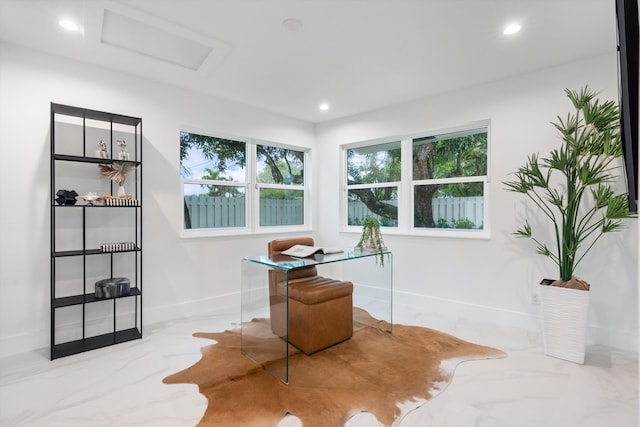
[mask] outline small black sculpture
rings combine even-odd
[[[57,191],[56,195],[59,196],[54,200],[60,205],[73,205],[77,202],[76,198],[79,194],[74,190],[64,190],[62,189]]]
[[[120,297],[130,295],[130,280],[127,278],[110,278],[97,281],[95,284],[95,295],[96,299],[107,299]]]

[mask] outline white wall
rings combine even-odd
[[[386,234],[385,243],[394,252],[395,302],[458,313],[466,316],[502,323],[516,324],[534,329],[539,327],[537,306],[531,303],[541,277],[555,278],[557,274],[554,264],[535,253],[530,241],[516,240],[511,235],[516,225],[516,217],[524,213],[523,199],[516,194],[504,191],[501,182],[510,179],[509,174],[522,165],[530,153],[539,152],[545,154],[560,142],[549,123],[570,110],[563,88],[579,89],[586,84],[601,92],[601,98],[617,99],[616,57],[612,55],[572,64],[491,84],[436,96],[320,125],[317,130],[318,147],[315,154],[325,170],[339,169],[339,148],[341,144],[396,135],[453,127],[485,119],[491,120],[490,199],[492,237],[487,240],[451,239]],[[638,342],[638,273],[636,265],[638,251],[637,222],[633,219],[623,233],[605,236],[601,246],[597,247],[576,273],[592,284],[589,325],[589,341],[636,351]],[[318,202],[320,213],[316,225],[320,239],[348,245],[357,243],[357,235],[339,232],[339,217],[336,209],[323,209],[322,206],[336,206],[340,187],[337,174],[321,175]]]
[[[0,189],[0,283],[0,356],[49,346],[49,241],[50,213],[49,204],[50,102],[60,103],[143,118],[143,193],[143,250],[144,324],[215,310],[225,305],[234,305],[239,318],[240,261],[242,256],[264,253],[270,236],[253,236],[241,238],[217,238],[183,239],[179,237],[181,222],[181,199],[179,175],[179,131],[182,124],[193,128],[308,147],[315,143],[314,127],[310,124],[219,99],[49,56],[0,43]]]
[[[587,82],[610,99],[616,95],[615,58],[607,57],[464,91],[434,97],[315,127],[310,124],[222,100],[0,43],[0,356],[49,346],[49,102],[54,102],[142,117],[144,140],[144,325],[228,307],[239,312],[240,257],[263,252],[270,236],[180,239],[180,196],[178,134],[181,125],[314,148],[314,233],[320,242],[343,246],[355,245],[357,235],[338,233],[338,174],[325,172],[338,170],[339,144],[396,134],[438,129],[484,119],[492,120],[492,238],[488,240],[439,239],[387,235],[386,241],[395,254],[396,303],[418,303],[492,321],[537,327],[536,307],[531,305],[531,295],[540,276],[551,276],[554,271],[523,242],[511,239],[514,217],[521,208],[517,196],[504,192],[500,183],[533,151],[545,152],[557,141],[548,122],[568,108],[562,91],[566,87],[578,88]],[[592,283],[591,338],[596,342],[636,350],[638,337],[637,283],[638,231],[635,222],[626,233],[608,237],[607,243],[597,250],[581,274]]]

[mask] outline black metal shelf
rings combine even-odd
[[[81,163],[102,164],[125,163],[130,164],[134,166],[138,166],[142,163],[138,161],[109,159],[94,157],[89,157],[72,155],[56,154],[52,154],[53,160],[75,162]]]
[[[53,113],[70,116],[101,121],[121,124],[135,126],[141,123],[141,118],[132,117],[118,114],[99,111],[61,104],[52,103],[51,108]]]
[[[133,340],[142,338],[142,332],[137,328],[132,328],[78,340],[57,344],[52,344],[51,349],[51,360],[55,359],[108,346]]]
[[[94,255],[111,254],[133,252],[138,252],[142,250],[140,247],[135,247],[137,248],[131,250],[113,251],[103,251],[99,249],[76,250],[62,251],[57,251],[52,253],[51,255],[53,258],[64,257],[76,256],[89,255]]]
[[[136,288],[131,288],[128,295],[112,298],[104,298],[102,299],[96,298],[95,293],[91,293],[57,298],[53,299],[52,304],[52,308],[60,308],[84,304],[107,301],[116,299],[132,297],[141,295],[140,289]]]
[[[53,204],[52,207],[59,208],[141,208],[141,205],[121,206],[112,205],[96,204],[88,205],[90,204],[65,204],[61,205],[57,204]]]
[[[51,277],[50,292],[51,340],[50,357],[54,359],[119,343],[142,338],[142,219],[142,119],[116,114],[59,104],[51,103],[50,205],[51,221]],[[80,199],[74,204],[56,204],[56,198],[61,180],[74,182],[95,177],[94,165],[109,165],[126,164],[132,166],[134,200],[120,201],[108,200],[99,204],[90,204]],[[98,299],[95,293],[87,293],[56,298],[58,284],[70,279],[88,284],[98,271],[102,275],[105,270],[111,276],[117,271],[130,278],[131,289],[128,295],[118,297]],[[118,224],[126,227],[125,237],[128,241],[121,245],[115,244],[91,248],[96,242],[87,239],[88,231],[97,229],[90,220],[96,216],[119,221],[126,216],[127,222]],[[132,149],[125,157],[133,160],[95,157],[93,149],[87,148],[94,143],[103,140],[112,151],[120,135],[125,135],[128,142],[133,141],[127,148]],[[61,327],[57,322],[58,314],[74,318],[80,339],[66,342],[56,342],[56,336]],[[97,313],[96,321],[112,325],[110,333],[86,338],[87,319],[93,319]],[[116,215],[114,211],[98,213],[92,208],[134,208],[128,212]],[[124,298],[132,298],[122,304],[132,309],[133,318],[120,310],[120,301]],[[74,230],[73,238],[82,235],[82,242],[69,243],[69,228]],[[82,248],[74,250],[55,250],[64,246]],[[81,314],[75,310],[65,311],[64,307],[80,307]],[[134,247],[128,250],[108,251],[104,249]],[[65,208],[82,208],[73,213]],[[58,261],[68,257],[78,257],[68,261]],[[107,257],[89,258],[96,255],[112,255]],[[85,164],[89,166],[76,167],[72,164]],[[107,232],[106,239],[115,237]],[[95,305],[99,302],[108,302],[104,305]],[[120,257],[112,254],[126,254]]]

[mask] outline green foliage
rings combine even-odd
[[[459,136],[447,139],[438,140],[433,143],[433,155],[429,159],[432,163],[433,176],[422,178],[447,178],[465,176],[479,176],[486,175],[487,171],[487,133],[484,132],[468,135]],[[463,197],[468,196],[467,194],[450,194],[456,197]]]
[[[304,181],[304,152],[263,145],[257,145],[257,157],[258,161],[264,161],[267,167],[258,173],[257,179],[259,183],[282,184],[298,184],[302,185]]]
[[[244,197],[244,193],[240,191],[237,187],[233,186],[209,185],[202,184],[201,187],[204,188],[208,188],[209,190],[206,196],[215,197]],[[225,181],[232,181],[232,178],[226,178],[222,176],[220,171],[214,170],[209,168],[206,175],[205,175],[200,178],[204,180]]]
[[[448,222],[445,218],[439,218],[435,225],[435,228],[450,228],[450,226]]]
[[[460,229],[472,229],[476,228],[474,222],[466,218],[462,219],[456,220],[453,221],[453,227],[451,228]]]
[[[356,246],[362,249],[374,250],[380,252],[380,261],[382,266],[384,266],[384,254],[382,253],[385,249],[384,241],[383,240],[380,229],[380,224],[377,218],[368,216],[364,219],[361,237]]]
[[[516,237],[531,238],[536,244],[537,253],[550,258],[559,268],[560,278],[566,281],[572,277],[576,268],[599,239],[606,233],[620,230],[623,225],[621,220],[636,217],[628,211],[626,193],[615,195],[610,184],[616,179],[614,160],[622,155],[619,127],[619,112],[617,104],[612,101],[600,102],[592,90],[586,87],[579,91],[564,90],[576,110],[564,117],[557,116],[557,123],[552,123],[562,138],[562,146],[551,151],[549,157],[540,159],[537,154],[530,155],[525,165],[519,168],[513,181],[503,182],[508,190],[526,195],[538,208],[553,228],[555,235],[554,247],[550,249],[548,245],[536,238],[528,221],[515,231]]]
[[[186,132],[180,132],[180,148],[181,170],[183,174],[190,175],[191,171],[187,171],[182,160],[188,160],[190,148],[198,148],[205,158],[214,162],[214,170],[223,173],[227,171],[234,166],[246,167],[247,156],[246,151],[246,146],[244,142]],[[303,167],[304,163],[304,152],[263,145],[257,145],[257,159],[265,163],[267,167],[258,176],[258,182],[263,183],[286,184],[302,184],[304,175]]]
[[[376,183],[395,182],[400,180],[401,172],[401,149],[399,148],[384,149],[382,148],[378,151],[358,155],[357,151],[352,149],[347,150],[347,172],[349,184],[369,184]]]
[[[181,161],[189,158],[189,148],[195,147],[199,148],[202,152],[205,158],[212,160],[217,159],[216,169],[220,172],[226,171],[229,164],[235,164],[246,167],[246,156],[245,143],[228,139],[218,138],[185,132],[180,132],[180,150],[181,168],[183,172],[190,174],[190,171],[186,170]]]
[[[440,228],[445,229],[443,228],[460,229],[475,229],[476,227],[475,223],[467,218],[462,219],[454,220],[450,223],[444,218],[439,218],[435,224],[435,228]]]

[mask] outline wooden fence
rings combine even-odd
[[[192,229],[205,228],[246,227],[245,198],[209,197],[194,195],[189,195],[185,197],[185,202],[190,215]],[[261,199],[260,204],[260,226],[293,225],[304,224],[304,211],[303,200]]]
[[[463,221],[472,223],[474,228],[478,229],[483,227],[484,201],[483,197],[461,197],[457,198],[434,198],[432,201],[432,209],[434,222],[442,226],[451,227]],[[385,225],[385,220],[379,216],[374,214],[360,201],[349,201],[348,212],[349,224],[361,224],[367,215],[375,217],[380,220],[382,225]],[[396,200],[387,202],[390,204],[398,205]]]
[[[483,227],[484,211],[484,197],[461,197],[457,198],[433,198],[432,205],[434,221],[437,225],[440,220],[444,220],[450,227],[461,221],[470,221],[476,229]]]
[[[246,226],[245,207],[245,198],[205,197],[195,195],[185,196],[185,202],[190,213],[192,229],[211,228],[242,227]],[[435,198],[432,202],[434,220],[437,224],[444,221],[450,226],[459,221],[468,221],[474,224],[474,228],[481,228],[483,224],[483,197],[464,197],[460,198]],[[304,220],[304,208],[302,200],[262,199],[260,203],[260,226],[291,225],[303,224]],[[349,201],[348,212],[349,222],[353,224],[362,223],[365,217],[372,214],[361,201]]]

